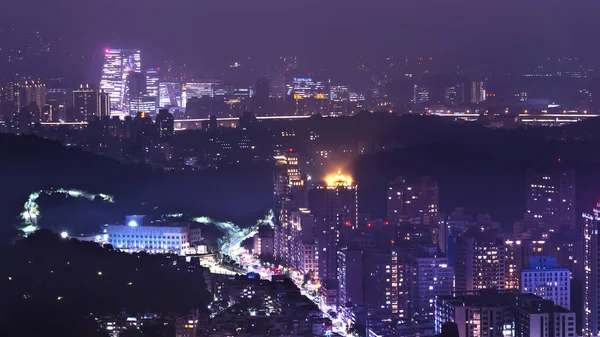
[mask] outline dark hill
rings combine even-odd
[[[230,168],[218,171],[182,172],[165,172],[142,165],[124,164],[112,159],[73,148],[65,148],[61,144],[31,136],[20,136],[0,134],[0,174],[2,185],[0,192],[0,238],[12,237],[14,227],[20,222],[17,218],[30,192],[52,188],[74,188],[96,193],[114,194],[116,206],[99,216],[92,209],[87,222],[72,230],[82,232],[95,230],[97,226],[115,218],[121,219],[123,215],[158,209],[165,212],[187,212],[197,215],[206,215],[223,219],[252,223],[269,209],[271,200],[272,173],[269,164]],[[49,212],[69,213],[70,207],[60,204],[54,209],[52,201],[46,200],[42,213],[52,218]],[[77,219],[85,218],[84,214]]]

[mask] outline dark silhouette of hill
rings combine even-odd
[[[578,213],[591,210],[600,195],[600,170],[598,165],[600,150],[600,139],[596,136],[600,120],[594,119],[561,128],[524,128],[513,130],[491,129],[475,124],[447,123],[416,118],[414,121],[395,126],[398,148],[361,157],[351,166],[359,185],[359,203],[363,210],[379,217],[385,216],[386,186],[396,176],[403,176],[414,181],[427,174],[438,181],[440,188],[440,207],[442,212],[451,212],[455,207],[464,206],[471,214],[487,213],[508,226],[515,220],[521,219],[525,211],[526,175],[528,171],[549,171],[561,169],[574,169],[577,174],[577,205]]]
[[[210,170],[193,172],[166,172],[144,165],[124,164],[113,159],[91,153],[75,148],[66,148],[59,143],[30,136],[20,136],[0,134],[0,175],[2,182],[0,193],[0,238],[5,239],[13,236],[15,226],[20,222],[17,218],[29,194],[34,191],[53,188],[73,188],[96,193],[114,194],[116,204],[100,218],[88,216],[82,227],[75,228],[78,232],[95,231],[98,225],[114,219],[121,219],[124,214],[141,213],[158,208],[165,212],[187,212],[198,215],[206,215],[228,220],[243,220],[253,224],[256,219],[245,219],[250,216],[260,216],[270,209],[272,176],[269,164],[229,168],[217,171]],[[48,198],[42,216],[53,217],[48,213],[68,214],[75,209],[64,203],[55,209],[52,198]],[[80,214],[78,219],[86,218],[84,214]],[[98,215],[92,211],[89,215]]]
[[[65,333],[80,329],[89,329],[87,316],[100,317],[126,312],[133,313],[159,312],[164,313],[186,313],[193,308],[205,309],[211,299],[204,282],[202,267],[190,272],[186,263],[175,256],[121,253],[108,246],[104,248],[94,243],[63,239],[48,230],[41,230],[14,244],[0,246],[0,259],[4,261],[0,277],[0,293],[3,303],[0,313],[0,336],[12,336],[15,320],[22,319],[21,315],[28,313],[35,315],[42,309],[47,317],[55,317],[59,320],[48,328],[52,332],[53,327]],[[72,319],[71,328],[66,330],[61,319]],[[34,324],[43,329],[45,320]]]

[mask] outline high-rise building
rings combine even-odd
[[[456,106],[461,105],[465,103],[465,99],[464,84],[462,83],[456,83],[449,86],[444,87],[444,103],[447,105]]]
[[[473,81],[471,84],[471,103],[474,104],[478,104],[484,102],[486,98],[486,92],[483,81]]]
[[[270,85],[268,79],[264,77],[260,77],[256,83],[254,95],[255,107],[257,109],[256,113],[266,112],[267,107],[269,102],[270,94]]]
[[[417,217],[427,217],[436,222],[439,210],[439,189],[437,183],[429,177],[423,177],[419,183],[415,184],[409,183],[402,177],[398,177],[388,185],[387,198],[387,220],[393,224],[397,224],[401,218],[406,217],[410,218]]]
[[[522,279],[521,292],[534,294],[548,300],[552,300],[555,304],[565,308],[570,309],[570,271],[566,268],[557,268],[556,263],[556,258],[552,256],[536,256],[529,258],[529,268],[522,271]]]
[[[516,290],[520,289],[521,281],[521,272],[525,266],[524,265],[524,258],[526,254],[525,249],[526,244],[519,240],[506,240],[505,243],[505,283],[504,290]]]
[[[171,137],[174,135],[174,116],[170,113],[168,109],[161,109],[158,114],[155,120],[155,124],[157,124],[159,137],[163,139]]]
[[[109,99],[108,94],[89,87],[89,85],[81,85],[79,89],[73,90],[72,95],[73,95],[72,102],[74,121],[90,121],[103,118],[110,115],[109,106]]]
[[[23,93],[21,96],[22,102],[21,104],[24,106],[34,102],[39,110],[40,111],[43,109],[46,103],[46,98],[47,94],[46,85],[38,81],[32,81],[28,82],[21,86],[21,89]],[[36,121],[40,119],[37,117]]]
[[[361,250],[349,250],[346,249],[338,251],[338,269],[337,273],[338,281],[338,306],[355,305],[364,305],[365,300],[364,295],[365,290],[363,282],[364,278],[364,252]]]
[[[364,278],[363,282],[365,291],[365,303],[371,315],[370,319],[374,321],[381,321],[406,322],[410,321],[410,275],[408,266],[406,261],[402,258],[397,250],[392,250],[388,252],[381,252],[373,251],[365,253],[364,272]]]
[[[557,231],[564,227],[575,230],[576,222],[575,197],[575,171],[561,171],[557,173],[529,173],[527,179],[526,213],[526,217],[542,223],[549,229]]]
[[[291,246],[292,262],[292,266],[301,272],[303,275],[308,276],[313,283],[318,283],[318,260],[319,254],[318,247],[318,243],[315,238],[314,217],[308,209],[300,208],[297,212],[293,212],[291,216],[292,248]]]
[[[505,258],[506,250],[504,246],[504,241],[498,238],[484,236],[472,237],[464,236],[457,239],[455,266],[455,291],[470,291],[484,289],[493,289],[504,290],[505,286]]]
[[[183,87],[181,83],[171,82],[163,82],[159,84],[159,108],[172,107],[183,107],[182,97],[183,91]]]
[[[328,281],[330,284],[336,281],[337,261],[337,252],[340,248],[341,240],[345,238],[350,231],[358,229],[358,209],[357,186],[350,177],[338,172],[337,175],[332,175],[327,177],[324,183],[317,184],[315,188],[309,192],[309,206],[315,217],[318,241],[320,245],[319,264],[319,275],[322,281]]]
[[[414,84],[413,95],[413,103],[416,104],[422,104],[429,103],[431,98],[430,89],[426,86]]]
[[[551,337],[555,336],[568,337],[575,337],[575,313],[556,305],[551,301],[545,300],[532,294],[523,294],[516,292],[503,292],[484,290],[474,293],[457,294],[446,296],[437,296],[435,303],[435,332],[439,334],[442,330],[442,325],[447,322],[455,322],[459,329],[458,335],[462,337],[480,337],[487,336],[491,337],[512,336],[525,337],[534,336]]]
[[[435,306],[434,303],[436,296],[445,295],[449,295],[453,292],[454,278],[454,268],[448,265],[448,258],[437,253],[437,246],[425,246],[412,260],[410,267],[410,278],[411,286],[410,290],[411,300],[411,317],[418,322],[433,323]]]
[[[299,170],[299,164],[298,153],[290,149],[282,155],[275,157],[274,186],[275,242],[275,248],[274,255],[275,259],[289,266],[292,257],[290,249],[291,249],[291,214],[297,211],[301,208],[307,208],[307,191]]]
[[[584,292],[583,303],[584,307],[583,336],[588,337],[596,336],[600,335],[600,236],[598,232],[600,228],[600,201],[592,212],[583,214],[584,224],[583,223],[584,245],[584,270],[585,274],[584,283]]]
[[[146,83],[146,93],[148,97],[152,97],[158,100],[159,94],[160,77],[159,73],[159,69],[155,69],[153,68],[151,69],[147,69],[145,73]]]
[[[141,55],[140,50],[126,49],[110,49],[105,49],[104,62],[100,84],[100,88],[110,95],[111,111],[123,111],[128,112],[129,104],[127,79],[130,73],[135,72],[141,72]]]

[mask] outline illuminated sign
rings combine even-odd
[[[312,82],[312,78],[294,78],[294,82]]]

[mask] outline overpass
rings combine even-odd
[[[184,130],[189,128],[196,129],[201,128],[203,122],[209,121],[209,118],[199,118],[197,119],[175,119],[174,122],[176,131]],[[306,116],[302,115],[284,115],[280,116],[260,116],[255,118],[258,120],[299,120],[308,118],[312,117],[310,115]],[[78,127],[84,127],[88,125],[87,120],[82,122],[41,122],[40,124],[44,126],[62,126],[60,125]],[[230,125],[225,125],[231,123],[235,126],[235,123],[239,121],[241,117],[217,117],[217,122],[225,124],[224,127],[225,126],[232,126]]]

